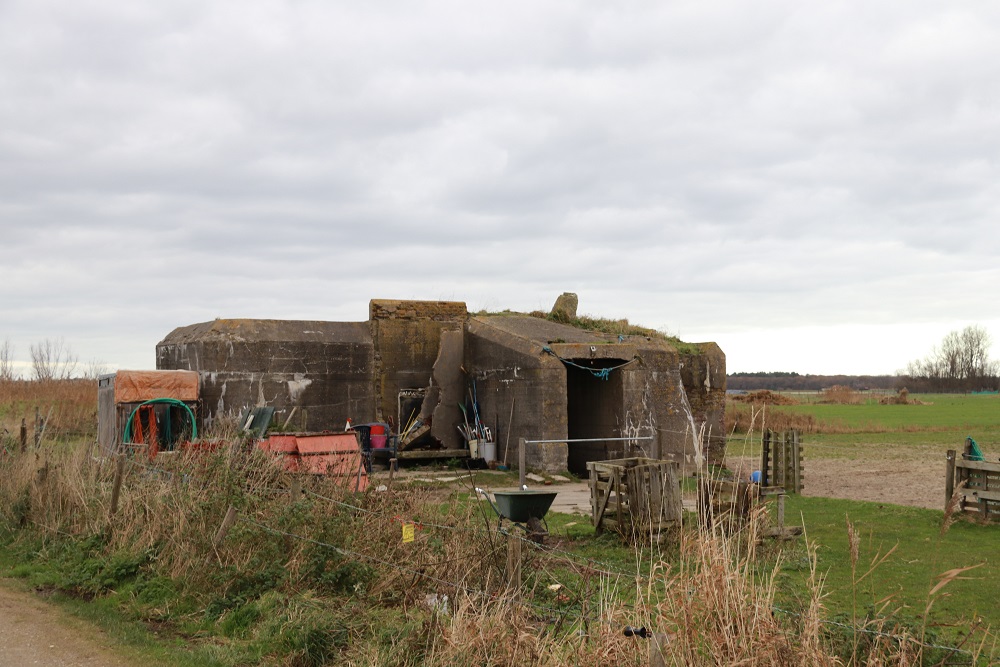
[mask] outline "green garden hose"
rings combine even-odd
[[[189,407],[182,401],[172,398],[155,398],[142,403],[133,410],[127,421],[124,432],[123,441],[127,443],[132,442],[132,426],[134,417],[140,408],[146,405],[155,404],[166,404],[180,406],[188,413],[192,428],[192,439],[197,438],[197,428],[194,414]]]

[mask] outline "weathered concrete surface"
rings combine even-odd
[[[493,317],[474,317],[468,322],[465,349],[465,367],[471,380],[475,382],[480,406],[480,416],[493,430],[498,444],[498,459],[513,464],[518,458],[518,438],[523,437],[530,440],[548,439],[557,440],[567,438],[566,403],[566,373],[562,363],[542,350],[543,345],[517,333],[517,320],[533,331],[537,330],[532,320],[548,325],[553,324],[528,317],[497,316]]]
[[[725,354],[713,343],[677,348],[661,337],[605,335],[527,315],[469,316],[462,302],[371,300],[368,323],[288,322],[269,320],[220,320],[178,328],[157,346],[157,368],[194,370],[201,372],[204,421],[252,405],[275,405],[281,421],[296,408],[295,428],[314,430],[341,428],[348,417],[357,422],[396,419],[398,394],[401,389],[427,390],[422,412],[433,421],[432,435],[450,449],[463,445],[456,426],[462,419],[458,408],[471,384],[476,390],[482,422],[493,429],[501,461],[516,462],[518,439],[556,441],[559,445],[526,452],[532,466],[551,472],[567,468],[584,474],[586,461],[635,456],[675,458],[690,467],[700,458],[720,462],[724,456]],[[564,443],[579,438],[629,438],[627,442]]]
[[[430,385],[434,362],[437,358],[442,330],[462,330],[468,316],[465,303],[459,302],[372,300],[369,306],[369,324],[373,343],[374,381],[376,413],[379,420],[396,419],[398,394],[400,389],[424,388]]]
[[[682,379],[694,418],[699,428],[703,427],[707,441],[706,456],[708,462],[722,464],[725,457],[725,431],[724,420],[726,385],[726,358],[720,347],[714,343],[699,343],[700,355],[683,355],[681,370]]]
[[[540,443],[526,443],[525,458],[526,469],[537,470],[549,473],[557,473],[566,470],[569,457],[569,447],[566,442],[544,442]]]
[[[469,324],[469,338],[466,348],[466,366],[486,390],[479,390],[484,413],[510,429],[496,428],[501,444],[501,458],[509,434],[511,447],[509,462],[516,460],[517,439],[637,438],[632,442],[569,443],[564,466],[578,473],[585,472],[585,461],[638,456],[663,456],[693,467],[699,455],[713,461],[722,450],[714,434],[722,434],[725,358],[714,344],[701,345],[700,354],[681,354],[667,341],[656,337],[634,336],[620,337],[594,333],[534,317],[504,315],[472,318]],[[548,471],[556,470],[557,452],[531,446],[526,454],[529,466]],[[596,377],[585,368],[613,368],[604,379]],[[713,433],[706,449],[698,438],[704,429],[704,433]],[[564,367],[559,358],[572,362]]]
[[[463,420],[459,406],[465,399],[465,379],[463,371],[464,343],[464,329],[451,331],[447,330],[441,332],[439,353],[433,367],[433,386],[439,388],[439,400],[433,410],[431,435],[443,444],[444,449],[455,449],[465,446],[465,442],[459,433],[457,427]]]
[[[220,416],[239,413],[246,407],[266,404],[275,407],[278,421],[282,421],[297,407],[292,423],[297,429],[316,430],[341,429],[349,417],[357,423],[374,419],[372,376],[372,344],[368,323],[220,319],[175,329],[157,345],[157,368],[199,371],[201,378],[202,406],[199,417],[205,426]]]

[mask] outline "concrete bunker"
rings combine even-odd
[[[462,302],[371,300],[368,322],[343,323],[258,320],[220,320],[178,328],[157,345],[157,368],[197,371],[202,381],[202,420],[206,421],[253,406],[273,405],[277,422],[308,430],[340,430],[346,421],[387,423],[399,434],[418,409],[426,428],[416,452],[399,452],[416,458],[468,456],[461,405],[475,412],[495,441],[499,461],[514,464],[520,439],[547,441],[525,449],[529,466],[538,470],[586,472],[586,462],[633,455],[678,459],[689,462],[720,461],[724,453],[725,356],[715,343],[679,344],[658,335],[623,335],[594,332],[564,323],[575,320],[575,308],[544,316],[511,313],[470,315]]]

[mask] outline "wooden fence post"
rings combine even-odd
[[[125,462],[124,456],[120,454],[116,456],[116,465],[112,491],[111,503],[109,516],[112,517],[117,513],[120,495],[124,472]]]
[[[40,416],[39,408],[36,405],[35,409],[34,428],[34,447],[36,450],[39,446],[41,433]]]
[[[792,460],[793,480],[794,493],[800,494],[802,489],[801,476],[801,457],[799,433],[796,429],[791,432]]]
[[[386,486],[387,490],[391,489],[394,477],[395,472],[398,466],[397,458],[390,458],[388,465],[388,474],[389,472],[388,480]]]
[[[771,432],[768,428],[764,433],[762,445],[761,478],[761,486],[765,487],[769,486],[771,482],[770,467],[770,456]]]
[[[956,450],[948,450],[946,456],[946,487],[945,510],[947,512],[952,500],[955,488],[955,472]]]
[[[231,505],[230,505],[224,518],[223,521],[213,539],[213,547],[216,548],[222,543],[235,521],[237,516],[237,510]]]
[[[26,419],[22,417],[20,428],[20,452],[22,453],[26,452],[27,446],[27,434]]]
[[[667,633],[656,632],[652,632],[649,639],[649,667],[666,667],[665,654],[670,637]]]
[[[514,590],[519,591],[522,583],[521,562],[521,539],[516,535],[509,533],[507,543],[507,570],[509,586]]]
[[[791,433],[787,431],[783,432],[782,453],[782,485],[787,491],[790,485],[794,485],[794,476],[792,470],[793,463],[791,453],[792,448],[791,441]]]

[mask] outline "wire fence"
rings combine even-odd
[[[555,564],[562,564],[575,568],[583,565],[590,573],[612,578],[638,582],[650,580],[651,575],[635,570],[626,571],[599,560],[550,545],[540,544],[509,529],[450,524],[394,516],[307,489],[301,489],[304,495],[349,511],[367,515],[375,520],[412,523],[423,528],[467,534],[482,537],[490,533],[514,540],[547,557]],[[370,553],[337,545],[266,524],[241,514],[236,514],[239,522],[265,532],[327,549],[344,557],[367,561],[400,573],[482,600],[495,598],[496,594],[460,581],[453,581],[430,574],[426,571],[442,563],[433,562],[411,565],[390,560]],[[830,619],[818,619],[821,625],[934,650],[944,651],[956,656],[974,657],[974,652],[959,647],[920,641],[915,637],[859,625],[853,625]],[[583,606],[555,607],[543,604],[520,596],[516,602],[534,610],[548,621],[583,620]],[[187,472],[182,473],[128,458],[127,463],[147,474],[166,479],[179,475],[187,484],[200,481],[197,476]],[[774,605],[772,609],[773,613],[796,619],[804,619],[804,614]],[[569,598],[578,603],[588,594],[567,584],[562,584],[570,594]],[[289,493],[287,489],[264,488],[259,491],[272,496]],[[650,613],[648,607],[640,609],[641,604],[637,602],[630,605],[636,612]]]

